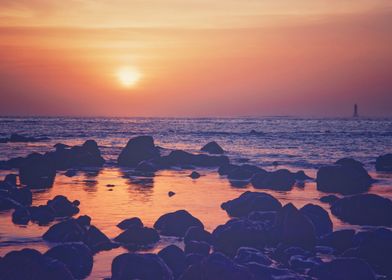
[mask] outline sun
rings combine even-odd
[[[137,69],[133,67],[120,67],[116,72],[116,76],[118,80],[123,87],[127,87],[127,88],[135,86],[140,81],[141,77],[141,72]]]

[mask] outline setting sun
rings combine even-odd
[[[116,73],[117,78],[123,87],[132,87],[136,85],[139,81],[141,77],[141,75],[140,71],[132,67],[123,67],[119,69],[118,69]]]

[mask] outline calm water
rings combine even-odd
[[[201,220],[208,230],[212,230],[219,224],[226,222],[228,218],[226,214],[219,206],[222,202],[236,197],[246,190],[253,190],[251,186],[244,188],[233,188],[225,178],[221,178],[214,170],[199,170],[204,176],[197,180],[193,180],[188,177],[189,171],[180,170],[160,171],[149,181],[142,182],[124,177],[126,170],[121,170],[115,167],[114,162],[121,149],[131,137],[143,134],[153,135],[157,145],[171,149],[183,149],[194,152],[207,142],[215,140],[224,148],[233,162],[249,162],[270,170],[274,169],[272,162],[276,161],[280,164],[279,168],[285,167],[294,171],[301,169],[314,178],[318,166],[331,163],[342,157],[350,156],[362,161],[373,177],[380,180],[369,191],[392,198],[392,174],[376,173],[374,169],[374,161],[377,156],[392,151],[392,119],[301,119],[276,117],[256,119],[167,119],[133,118],[129,119],[105,118],[88,119],[76,118],[0,118],[0,137],[5,137],[12,133],[22,133],[30,136],[49,137],[50,141],[35,143],[14,143],[0,144],[0,160],[18,156],[24,156],[33,151],[44,152],[52,149],[53,145],[60,142],[72,145],[83,143],[86,139],[95,139],[108,163],[102,170],[87,170],[72,178],[59,174],[56,178],[55,185],[51,189],[34,193],[34,204],[39,205],[59,194],[65,195],[71,200],[77,199],[81,201],[80,214],[86,214],[92,217],[92,223],[113,239],[120,231],[115,225],[123,219],[135,216],[140,217],[147,226],[152,226],[156,219],[162,214],[180,209],[186,209]],[[54,245],[42,242],[41,237],[48,227],[31,224],[25,227],[12,225],[10,212],[2,212],[0,216],[0,255],[4,255],[9,251],[28,246],[43,251]],[[324,194],[317,191],[314,182],[307,182],[304,188],[295,188],[289,192],[280,192],[268,191],[284,203],[292,202],[298,207],[310,202],[325,206],[317,200]],[[110,251],[97,254],[94,259],[94,267],[89,279],[99,279],[110,276],[111,259],[126,250],[120,248]],[[181,245],[180,241],[165,237],[152,251],[156,251],[170,243]],[[332,217],[335,229],[352,227]],[[167,195],[168,191],[173,191],[177,194],[169,199]],[[106,184],[114,184],[114,188],[108,188]],[[0,172],[1,177],[7,173]],[[257,133],[250,133],[253,129]]]

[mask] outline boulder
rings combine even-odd
[[[190,153],[180,150],[175,150],[168,155],[161,158],[160,164],[164,167],[172,167],[176,166],[183,167],[188,167],[192,166],[201,167],[218,167],[229,163],[229,158],[226,156],[212,156],[204,154],[194,154]]]
[[[139,227],[139,228],[143,227],[143,224],[139,217],[132,217],[134,218],[125,219],[116,226],[123,230],[127,229],[131,227]]]
[[[321,245],[326,246],[333,248],[338,254],[354,246],[353,242],[354,234],[355,236],[355,231],[351,229],[346,229],[344,230],[338,230],[323,236],[319,241],[320,246]]]
[[[149,160],[160,157],[159,149],[155,146],[153,138],[150,136],[140,136],[131,138],[121,152],[118,158],[118,164],[121,166],[136,167],[141,161]]]
[[[28,206],[32,204],[32,193],[30,189],[25,187],[26,188],[13,188],[8,191],[8,195],[10,198],[24,206]]]
[[[175,279],[177,279],[183,272],[186,268],[187,267],[185,254],[182,249],[181,249],[175,245],[169,245],[158,252],[158,256],[164,261],[171,270]]]
[[[55,196],[52,200],[48,200],[47,205],[53,209],[56,217],[70,217],[78,213],[80,209],[76,206],[77,202],[72,202],[67,199],[67,197],[60,195]]]
[[[50,207],[46,205],[42,205],[38,206],[32,206],[28,208],[28,210],[30,214],[30,219],[34,222],[38,223],[40,225],[46,225],[53,221],[55,219],[56,215],[55,211]]]
[[[92,225],[88,228],[88,229],[83,238],[83,241],[91,250],[94,253],[105,250],[110,250],[118,246],[111,241],[105,234],[96,227]]]
[[[328,212],[321,207],[317,205],[311,204],[306,204],[305,206],[300,209],[300,212],[306,216],[312,223],[314,227],[317,237],[319,237],[332,232],[333,228],[333,224],[329,216]]]
[[[65,264],[68,269],[72,274],[74,278],[79,279],[83,279],[91,273],[93,265],[93,258],[91,250],[85,245],[81,243],[73,243],[69,244],[64,244],[56,246],[48,250],[44,255],[44,256],[52,258],[57,260]]]
[[[361,163],[352,159],[341,159],[333,165],[321,167],[318,171],[316,180],[317,184],[317,188],[319,191],[346,194],[353,194],[365,192],[369,189],[373,181],[373,180],[364,168]]]
[[[80,225],[77,220],[71,218],[71,219],[66,220],[53,225],[44,233],[43,238],[45,241],[54,242],[83,242],[84,238],[87,231],[86,228]]]
[[[186,243],[185,242],[185,246],[184,250],[186,255],[191,254],[199,254],[204,256],[208,256],[211,248],[209,244],[207,242],[201,241],[190,241]]]
[[[291,190],[294,185],[296,181],[296,174],[291,172],[286,169],[282,169],[272,172],[258,173],[253,176],[251,182],[254,188],[259,189],[270,189],[274,190],[287,191]]]
[[[272,260],[267,256],[259,250],[258,250],[254,248],[244,247],[240,247],[237,251],[235,258],[234,256],[234,261],[239,264],[244,265],[248,263],[256,263],[264,265],[270,265],[272,264]]]
[[[387,154],[379,156],[376,160],[376,170],[379,171],[392,171],[392,154]]]
[[[153,254],[140,254],[126,253],[118,256],[113,260],[112,265],[112,275],[111,279],[114,280],[142,279],[145,280],[174,280],[173,275],[171,271],[164,261],[157,255]]]
[[[114,241],[121,243],[123,245],[131,247],[132,246],[136,248],[151,245],[159,241],[160,237],[158,233],[155,229],[144,227],[130,227],[115,238],[114,237]]]
[[[209,244],[213,244],[213,237],[211,233],[207,231],[203,228],[198,226],[193,226],[188,228],[185,234],[184,241],[184,243],[186,243],[190,241],[203,241],[208,243]]]
[[[344,280],[348,279],[363,280],[375,280],[376,278],[374,273],[370,266],[364,261],[360,259],[352,258],[338,258],[328,262],[324,263],[314,267],[309,271],[309,275],[316,278],[320,280]]]
[[[14,224],[23,225],[27,225],[31,218],[30,213],[26,207],[20,207],[16,208],[12,215],[12,221]]]
[[[56,174],[56,170],[54,166],[48,161],[46,157],[40,154],[36,153],[32,153],[25,158],[19,169],[19,176],[21,184],[29,186],[31,188],[47,188],[52,187]]]
[[[184,237],[186,232],[189,228],[194,226],[204,228],[204,226],[201,221],[193,216],[185,210],[178,210],[178,211],[162,215],[154,224],[154,228],[160,232],[160,234],[170,236],[175,236]]]
[[[224,151],[218,143],[214,141],[208,143],[201,148],[201,151],[206,152],[210,154],[223,154],[224,152]]]
[[[237,198],[226,202],[222,203],[221,208],[227,212],[231,217],[242,217],[247,216],[250,212],[257,211],[276,211],[281,209],[282,205],[277,199],[270,195],[266,193],[260,192],[254,192],[246,191]]]
[[[358,225],[385,226],[392,226],[392,202],[389,198],[384,198],[375,194],[358,194],[360,195],[349,196],[338,200],[332,204],[331,208],[331,212],[340,219],[348,223]]]
[[[49,279],[64,280],[73,280],[74,278],[71,273],[63,263],[55,259],[50,258],[33,249],[23,249],[19,251],[12,251],[6,254],[0,261],[0,279],[9,280],[20,280],[24,279],[35,280]]]
[[[259,168],[259,167],[247,164],[246,164],[234,167],[229,170],[228,169],[227,175],[229,180],[250,180],[255,174],[259,174],[257,175],[260,176],[267,174],[268,172],[263,169]]]

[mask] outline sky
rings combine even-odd
[[[386,0],[190,0],[0,0],[0,115],[37,116],[114,116],[199,117],[274,116],[278,115],[326,117],[351,116],[355,102],[359,105],[359,111],[362,116],[392,117],[392,1]]]

